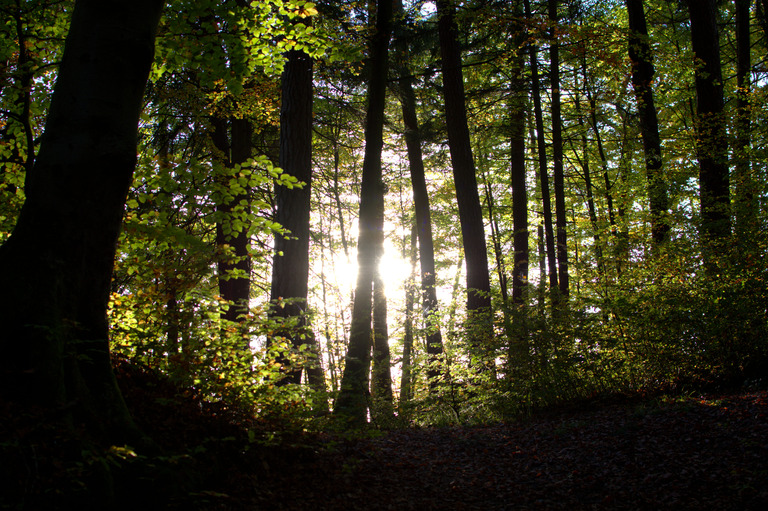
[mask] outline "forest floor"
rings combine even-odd
[[[768,510],[768,390],[598,400],[547,409],[520,420],[474,427],[407,428],[363,433],[310,433],[283,431],[280,441],[268,445],[254,437],[253,431],[280,431],[281,423],[260,424],[230,408],[206,404],[141,369],[123,363],[116,370],[125,398],[141,428],[160,444],[162,454],[132,457],[119,450],[100,455],[110,466],[117,500],[109,509],[260,510],[456,510]],[[3,445],[18,460],[0,472],[23,503],[4,505],[0,494],[0,509],[71,509],[69,502],[90,500],[88,478],[89,467],[102,466],[90,460],[62,463],[54,455],[60,440],[55,430],[41,440],[20,436],[18,427],[14,443]],[[35,465],[38,474],[32,482],[29,467]],[[80,493],[70,500],[65,497],[73,488]],[[78,508],[107,509],[97,504]],[[41,463],[50,457],[47,470]]]
[[[378,438],[345,442],[294,465],[288,472],[274,472],[263,480],[255,496],[259,508],[286,509],[444,510],[613,509],[768,510],[768,393],[758,392],[605,405],[586,410],[553,410],[523,421],[479,427],[457,427],[392,431]]]
[[[695,394],[684,397],[620,398],[587,402],[543,410],[527,418],[511,422],[471,427],[412,428],[353,435],[344,434],[288,435],[282,444],[268,448],[257,443],[244,451],[235,431],[228,433],[221,420],[228,414],[208,410],[196,426],[209,440],[208,449],[197,455],[197,466],[209,474],[194,484],[197,490],[168,501],[168,508],[253,510],[262,509],[303,510],[526,510],[530,509],[597,510],[768,510],[768,391],[756,390],[716,394]],[[188,444],[179,434],[179,430],[195,436],[178,407],[174,416],[147,414],[147,398],[127,392],[128,400],[142,404],[145,415],[142,421],[157,436]]]

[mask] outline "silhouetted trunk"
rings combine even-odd
[[[581,144],[581,157],[576,150],[574,153],[582,169],[585,187],[588,213],[593,232],[595,258],[599,275],[604,274],[603,252],[597,213],[594,199],[589,156],[588,142],[586,128],[582,115],[580,105],[580,97],[577,95],[574,102],[580,134]]]
[[[557,241],[558,279],[559,293],[558,302],[567,300],[569,295],[569,270],[567,240],[567,220],[565,202],[562,132],[559,59],[559,46],[555,29],[558,23],[557,0],[548,0],[549,19],[551,24],[550,33],[550,67],[551,101],[552,143],[553,164]]]
[[[234,322],[241,322],[249,310],[251,262],[249,252],[249,225],[246,219],[249,213],[250,192],[245,186],[242,191],[230,194],[231,183],[237,181],[233,173],[235,166],[245,163],[251,156],[251,138],[252,130],[250,124],[246,119],[233,117],[228,119],[212,118],[213,131],[211,137],[216,148],[222,167],[220,179],[223,201],[215,207],[219,216],[216,226],[216,245],[219,252],[219,259],[217,263],[219,294],[223,300],[229,302],[229,306],[221,315],[222,319]]]
[[[750,92],[751,49],[750,44],[750,0],[735,0],[736,13],[737,69],[737,112],[735,160],[734,174],[735,188],[735,231],[742,250],[753,246],[754,236],[757,232],[757,210],[755,182],[752,174],[750,152],[751,137],[750,135],[751,115],[749,102]]]
[[[457,198],[466,266],[467,291],[468,337],[470,346],[477,351],[477,355],[486,358],[485,345],[492,337],[490,281],[483,217],[478,191],[475,166],[471,146],[467,119],[461,57],[452,5],[446,0],[438,0],[437,4],[438,22],[447,132]]]
[[[143,438],[135,426],[121,396],[110,364],[107,311],[113,265],[126,199],[136,163],[137,128],[153,54],[154,36],[164,2],[155,0],[114,1],[110,2],[82,1],[76,2],[38,156],[25,185],[26,199],[11,237],[0,248],[0,316],[3,356],[0,365],[0,392],[3,398],[31,408],[42,407],[50,412],[45,421],[74,416],[84,422],[89,430],[109,445],[138,444]]]
[[[381,155],[383,144],[383,128],[388,62],[387,54],[391,32],[392,0],[378,0],[376,25],[371,44],[371,51],[368,63],[368,103],[365,127],[365,150],[362,174],[359,220],[358,257],[358,274],[351,323],[349,344],[339,393],[334,412],[355,424],[360,425],[366,423],[369,398],[370,353],[372,345],[373,286],[383,248],[384,185],[382,181]]]
[[[387,302],[384,282],[378,272],[374,281],[373,302],[373,359],[371,390],[375,414],[371,411],[374,418],[382,418],[391,417],[393,412],[393,397],[391,373],[391,359],[388,341],[387,308]]]
[[[543,118],[541,102],[541,93],[538,69],[538,54],[535,44],[530,44],[529,46],[532,87],[538,156],[539,178],[543,212],[546,256],[548,264],[549,282],[550,293],[554,296],[558,291],[558,279],[557,256],[555,249],[553,222],[550,191]],[[532,19],[529,0],[524,0],[526,19]]]
[[[655,71],[651,51],[642,0],[625,0],[628,14],[630,31],[629,42],[629,56],[633,66],[632,79],[633,87],[636,98],[645,159],[646,174],[651,222],[651,230],[654,246],[659,246],[667,240],[670,227],[667,216],[669,207],[666,182],[663,175],[660,138],[652,84]]]
[[[403,349],[401,367],[400,402],[400,415],[404,413],[403,406],[411,400],[413,396],[412,373],[412,357],[414,341],[414,315],[413,315],[416,291],[415,287],[417,228],[415,222],[411,231],[410,242],[410,247],[408,253],[408,258],[410,261],[412,270],[407,282],[405,292],[405,315],[403,341]],[[405,250],[403,250],[403,259],[406,258]]]
[[[696,65],[695,74],[697,105],[696,130],[697,138],[697,154],[700,168],[699,179],[701,210],[701,229],[702,247],[706,268],[712,273],[716,273],[717,269],[718,248],[730,235],[729,176],[725,119],[723,115],[724,103],[717,18],[717,6],[715,0],[688,0],[691,23],[691,36]]]
[[[436,275],[430,206],[421,147],[421,139],[416,108],[416,100],[412,85],[413,78],[408,67],[407,59],[408,51],[408,41],[404,36],[394,40],[400,57],[397,62],[400,79],[399,83],[400,97],[414,204],[414,211],[418,241],[419,259],[421,279],[422,309],[425,324],[427,353],[429,357],[428,377],[433,380],[438,374],[433,363],[440,358],[443,352],[442,336],[437,318],[438,306],[435,284]],[[395,0],[396,11],[402,14],[402,0]]]
[[[313,68],[312,59],[302,51],[293,50],[288,53],[282,79],[279,164],[282,170],[304,184],[300,187],[276,186],[276,220],[288,233],[275,235],[275,255],[273,261],[271,289],[271,315],[286,320],[291,318],[296,322],[278,332],[297,349],[303,344],[308,344],[312,353],[316,352],[315,337],[308,320],[307,301],[309,268],[310,204],[312,180],[312,120],[313,88],[312,84]],[[307,371],[311,385],[319,390],[325,389],[320,360],[310,361]],[[302,367],[291,368],[284,382],[300,383]]]
[[[513,64],[514,76],[511,84],[513,89],[510,105],[510,182],[512,189],[514,264],[512,284],[512,302],[519,305],[524,302],[528,281],[529,256],[528,203],[526,180],[525,158],[526,112],[528,104],[526,83],[523,77],[523,55],[521,52]]]

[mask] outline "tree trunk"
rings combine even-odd
[[[383,130],[388,62],[388,49],[391,31],[392,0],[379,0],[377,4],[377,17],[375,30],[371,43],[371,51],[368,63],[368,104],[365,128],[365,150],[362,174],[359,220],[358,259],[358,272],[351,323],[349,343],[339,396],[336,402],[334,413],[345,417],[352,424],[361,425],[366,423],[369,391],[370,354],[372,346],[372,314],[373,286],[383,248],[384,185],[382,181],[381,155],[383,146]]]
[[[723,114],[724,102],[717,21],[717,6],[715,0],[688,0],[691,23],[691,35],[696,67],[695,77],[697,104],[696,130],[697,136],[697,153],[700,169],[699,178],[701,210],[701,228],[702,248],[706,268],[713,274],[717,273],[719,246],[730,236],[731,230],[727,136],[725,122]]]
[[[603,252],[597,213],[594,198],[589,159],[588,143],[585,124],[580,109],[578,95],[575,101],[577,119],[580,130],[581,146],[582,157],[578,157],[578,152],[573,151],[582,168],[585,187],[586,191],[587,207],[588,213],[592,227],[595,246],[594,250],[598,273],[601,276],[604,272]]]
[[[242,322],[249,309],[251,261],[249,251],[250,238],[247,217],[249,213],[249,206],[250,194],[246,186],[242,191],[232,192],[232,184],[238,182],[234,166],[244,164],[251,156],[251,138],[252,130],[249,122],[242,118],[217,118],[212,118],[213,132],[211,136],[223,166],[221,181],[223,201],[215,207],[219,215],[216,226],[216,245],[220,253],[217,265],[219,292],[221,298],[229,304],[221,316],[225,321]]]
[[[525,300],[525,291],[528,285],[529,249],[528,210],[528,201],[526,181],[525,152],[527,93],[526,83],[523,77],[523,55],[522,52],[514,62],[514,76],[512,84],[513,89],[510,105],[510,183],[512,188],[514,244],[514,264],[512,286],[512,301],[516,304],[522,304]]]
[[[544,225],[545,245],[548,266],[550,294],[554,297],[558,291],[558,274],[554,235],[550,192],[543,118],[541,102],[541,93],[538,69],[538,59],[536,45],[529,45],[532,86],[538,155],[539,179],[541,191]],[[524,0],[526,17],[529,21],[532,17],[529,0]]]
[[[751,111],[749,103],[750,91],[751,48],[750,43],[750,8],[751,0],[735,0],[736,14],[737,68],[737,112],[735,160],[734,174],[735,188],[735,230],[741,251],[746,250],[753,246],[754,237],[757,232],[757,210],[755,181],[752,174],[750,155],[751,138],[750,134],[751,120]]]
[[[567,301],[569,294],[569,270],[567,240],[567,218],[565,205],[562,130],[559,58],[559,47],[555,28],[558,22],[557,0],[548,0],[548,6],[550,27],[550,67],[551,101],[552,143],[553,167],[557,240],[558,280],[559,295],[556,302]]]
[[[102,2],[81,0],[76,3],[38,156],[31,174],[27,177],[26,200],[11,237],[0,249],[0,321],[3,325],[0,391],[4,398],[28,405],[52,409],[72,405],[91,431],[107,442],[136,444],[141,438],[123,401],[110,365],[107,311],[113,265],[126,197],[136,163],[137,130],[144,90],[153,57],[154,36],[164,2],[156,0],[142,0]]]
[[[467,118],[461,59],[453,8],[447,0],[438,0],[437,4],[438,26],[441,56],[447,132],[457,198],[466,265],[467,292],[468,336],[470,346],[478,352],[474,355],[482,357],[485,363],[492,363],[487,359],[486,346],[492,336],[490,285],[487,251],[482,210],[479,197],[475,167],[471,146]]]
[[[413,396],[412,373],[412,356],[414,341],[414,319],[413,314],[415,298],[416,253],[417,231],[417,225],[414,223],[411,233],[410,246],[407,256],[411,263],[412,270],[407,283],[405,291],[405,315],[402,359],[401,366],[401,374],[400,395],[399,404],[400,408],[399,412],[401,416],[405,413],[404,405],[410,401]],[[403,253],[403,259],[406,258],[406,251],[404,246]]]
[[[633,87],[637,103],[646,167],[652,238],[655,248],[667,241],[670,226],[667,216],[669,208],[666,183],[663,176],[663,163],[661,155],[661,145],[652,84],[655,71],[650,46],[642,0],[625,0],[628,14],[630,31],[628,51],[633,68],[632,77]]]
[[[376,418],[382,418],[391,417],[393,412],[393,397],[391,371],[391,358],[388,340],[387,311],[387,302],[384,283],[378,271],[374,282],[373,313],[373,361],[371,386],[372,400],[375,406],[372,416]]]
[[[279,164],[283,171],[305,184],[299,188],[276,187],[276,220],[288,233],[275,235],[275,252],[272,271],[270,316],[284,319],[293,318],[297,322],[277,332],[288,339],[293,347],[297,349],[303,344],[313,345],[315,338],[308,323],[307,310],[309,263],[310,210],[312,171],[312,150],[313,68],[312,59],[302,51],[291,50],[288,54],[282,77],[280,148]],[[302,367],[291,368],[283,382],[300,383]],[[320,390],[325,386],[322,379],[310,382]],[[307,371],[314,379],[322,373]]]
[[[400,37],[395,40],[398,49],[397,55],[402,56],[397,63],[400,79],[399,88],[401,105],[413,196],[421,278],[422,304],[422,312],[425,324],[427,352],[429,359],[428,377],[432,380],[438,376],[438,372],[433,368],[434,364],[441,356],[443,352],[442,334],[437,319],[438,306],[435,284],[436,275],[430,206],[424,167],[415,96],[412,84],[413,79],[407,65],[408,43],[407,37]],[[402,13],[402,0],[395,0],[395,6],[398,13]]]

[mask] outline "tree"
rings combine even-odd
[[[445,106],[446,125],[459,213],[466,266],[467,298],[467,310],[470,329],[468,333],[470,346],[477,352],[472,355],[486,358],[483,343],[490,341],[492,335],[490,285],[487,250],[482,210],[479,197],[475,167],[468,128],[461,56],[453,7],[447,0],[439,0],[437,4],[438,26]]]
[[[314,336],[309,326],[307,304],[309,264],[310,208],[312,169],[312,59],[302,51],[291,50],[288,54],[287,62],[282,75],[282,87],[280,153],[280,168],[304,184],[300,187],[277,186],[275,194],[277,206],[276,221],[288,232],[275,234],[275,256],[273,261],[271,291],[271,314],[276,317],[293,318],[297,325],[288,325],[288,329],[281,333],[290,339],[292,346],[297,349],[304,343],[313,344]],[[301,367],[291,370],[286,380],[295,383],[300,383]],[[322,380],[314,383],[322,385]]]
[[[735,195],[734,207],[735,233],[743,248],[750,246],[757,229],[757,211],[755,185],[751,170],[750,147],[751,108],[749,103],[750,93],[751,48],[750,27],[750,8],[751,0],[735,0],[737,59],[737,95],[735,163],[734,167]]]
[[[549,179],[543,117],[541,101],[541,92],[538,68],[538,53],[535,42],[529,45],[532,93],[533,99],[539,175],[541,190],[545,245],[549,278],[550,293],[554,296],[558,288],[558,277],[557,258],[555,247]],[[532,19],[532,14],[529,0],[524,0],[525,14],[527,19]]]
[[[381,157],[383,142],[383,131],[388,61],[388,50],[391,32],[392,0],[379,0],[377,4],[375,30],[371,42],[371,49],[368,65],[368,103],[365,128],[365,151],[362,174],[359,221],[358,256],[358,272],[348,347],[339,395],[333,413],[343,416],[355,424],[365,424],[368,406],[370,361],[372,344],[373,288],[383,247],[384,201],[384,185],[382,181]]]
[[[39,154],[26,183],[26,199],[11,238],[0,247],[0,309],[3,327],[2,395],[13,401],[55,409],[74,402],[76,418],[84,420],[91,431],[113,442],[136,442],[140,437],[121,398],[110,363],[106,312],[117,240],[126,199],[136,162],[137,130],[143,95],[152,60],[155,34],[164,2],[159,0],[115,1],[108,4],[93,0],[81,0],[76,3]]]
[[[558,0],[548,0],[548,11],[550,26],[550,74],[551,96],[552,147],[555,202],[559,295],[557,301],[563,300],[567,301],[570,292],[569,287],[569,271],[567,237],[567,221],[565,205],[565,193],[563,159],[562,126],[560,82],[560,71],[559,44],[557,40],[558,10]]]
[[[217,157],[220,175],[221,201],[217,205],[216,246],[220,253],[217,264],[219,295],[228,305],[222,316],[224,320],[232,322],[242,322],[249,309],[251,262],[249,250],[250,240],[248,218],[250,214],[250,193],[248,185],[240,185],[240,167],[245,164],[251,156],[252,144],[251,140],[252,130],[248,119],[233,115],[228,118],[214,117],[211,121],[213,129],[211,136],[214,145],[218,152]]]
[[[413,77],[408,65],[408,36],[403,25],[399,36],[395,40],[399,58],[396,63],[399,76],[399,92],[413,195],[415,222],[415,231],[417,235],[419,263],[421,278],[422,312],[426,327],[426,347],[430,360],[429,376],[433,380],[438,374],[434,367],[434,362],[443,354],[443,342],[437,315],[436,273],[431,213],[421,146],[421,138],[416,108],[416,100],[413,88]],[[397,13],[403,13],[401,0],[395,0]]]
[[[714,245],[721,244],[730,236],[731,227],[730,212],[730,199],[726,123],[723,115],[724,101],[717,19],[718,10],[715,0],[689,1],[688,2],[691,24],[691,39],[695,57],[696,113],[697,155],[699,162],[699,177],[701,217],[701,235],[702,249],[708,269],[712,272],[716,271],[717,265],[716,261],[718,250]]]
[[[632,83],[637,103],[644,154],[650,211],[652,240],[657,247],[667,240],[670,227],[667,217],[669,206],[666,185],[663,175],[663,162],[661,154],[661,143],[652,85],[655,73],[642,0],[625,0],[628,15],[630,32],[628,48],[633,68],[632,73]]]

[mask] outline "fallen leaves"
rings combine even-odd
[[[768,406],[765,391],[748,394],[629,405],[612,405],[599,410],[566,412],[562,415],[483,427],[393,431],[382,438],[349,443],[335,452],[322,453],[300,472],[284,474],[268,484],[282,485],[284,498],[274,509],[358,509],[375,510],[398,509],[434,510],[621,509],[768,509]],[[357,460],[342,478],[339,466],[353,458]]]

